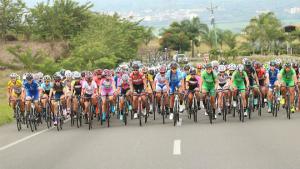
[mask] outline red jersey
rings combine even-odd
[[[130,79],[133,85],[142,85],[143,83],[144,78],[143,73],[139,72],[138,74],[131,73],[130,75]]]

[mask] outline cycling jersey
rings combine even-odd
[[[82,85],[82,88],[85,89],[85,93],[84,94],[90,95],[90,96],[94,94],[95,93],[97,89],[97,85],[95,81],[92,81],[90,84],[86,81],[84,81]]]
[[[169,83],[170,89],[170,94],[174,93],[175,89],[180,87],[181,85],[181,83],[180,83],[183,77],[182,78],[182,73],[178,70],[177,69],[176,73],[174,73],[170,70],[168,70],[166,74],[166,77]]]
[[[144,91],[144,78],[143,73],[139,72],[138,74],[131,73],[130,75],[130,79],[133,86],[134,91],[138,93],[140,93]]]
[[[203,82],[202,87],[205,91],[209,92],[211,96],[215,96],[215,80],[217,77],[217,76],[213,71],[210,73],[209,73],[205,70],[206,71],[202,72],[202,80]]]
[[[282,78],[282,81],[286,83],[285,85],[290,86],[288,87],[294,86],[294,81],[293,76],[297,75],[296,74],[295,70],[292,68],[291,67],[290,71],[287,72],[285,69],[283,69],[279,72]]]
[[[129,81],[124,81],[121,79],[118,87],[120,87],[121,91],[121,95],[125,95],[127,92],[128,91],[130,90],[130,86]]]
[[[256,72],[252,66],[251,67],[247,67],[246,65],[245,69],[245,73],[246,72],[248,77],[250,86],[254,86],[256,83],[255,79],[256,73]]]
[[[22,81],[20,80],[16,80],[16,81],[14,84],[11,79],[9,82],[8,80],[7,88],[11,89],[16,88],[21,88],[22,86]]]
[[[268,71],[268,72],[267,76],[269,77],[269,87],[272,88],[273,88],[275,83],[278,79],[278,75],[279,71],[276,67],[273,72],[270,68]]]
[[[151,85],[153,81],[153,76],[150,74],[145,74],[145,79],[147,80],[146,84],[147,82],[147,90],[150,91],[151,91],[152,87]]]
[[[64,93],[64,86],[63,82],[58,83],[60,84],[54,83],[53,87],[54,95],[55,100],[59,100]]]
[[[219,86],[222,87],[226,85],[228,81],[229,77],[230,78],[228,74],[226,73],[224,73],[223,77],[219,72],[218,76]]]
[[[53,84],[51,83],[45,84],[47,83],[42,83],[40,87],[42,89],[44,93],[45,94],[49,95],[51,88],[52,90]]]
[[[112,78],[108,79],[104,78],[106,79],[102,79],[100,83],[101,88],[101,92],[100,90],[102,96],[107,96],[105,95],[112,96],[113,94],[113,87],[114,79]]]
[[[194,89],[199,87],[200,81],[200,77],[196,75],[193,77],[190,75],[189,74],[186,78],[186,82],[188,83],[188,88],[189,86],[188,90],[191,91],[195,90]]]
[[[82,87],[82,82],[80,81],[72,81],[71,85],[73,86],[73,91],[74,89],[73,94],[77,95],[75,96],[81,95]]]
[[[259,83],[260,86],[264,86],[265,84],[266,72],[264,68],[260,68],[259,71],[256,70],[257,75]]]
[[[246,87],[245,84],[246,77],[248,77],[247,73],[244,70],[242,73],[238,71],[234,71],[233,75],[232,76],[233,82],[233,86],[242,91],[244,91]]]
[[[155,89],[157,92],[166,91],[167,89],[167,85],[166,87],[167,80],[166,75],[162,76],[159,72],[155,77],[154,82],[155,80],[156,85]]]
[[[31,84],[30,85],[27,81],[24,85],[24,88],[26,93],[26,97],[31,97],[34,101],[35,99],[35,101],[39,99],[39,92],[38,88],[39,88],[38,84],[33,80]]]

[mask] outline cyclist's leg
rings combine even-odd
[[[188,105],[190,109],[192,106],[192,104],[193,100],[192,102],[193,98],[193,92],[192,91],[188,91]]]

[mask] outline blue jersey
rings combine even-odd
[[[25,91],[29,93],[33,93],[38,92],[38,87],[39,87],[37,83],[34,81],[33,80],[31,84],[30,85],[27,81],[24,85]]]
[[[275,81],[279,80],[278,79],[279,70],[276,68],[273,70],[275,71],[271,71],[269,68],[268,72],[269,80],[269,84],[270,86],[274,86]]]
[[[182,73],[178,70],[177,69],[176,73],[172,73],[171,70],[168,70],[166,74],[167,79],[169,82],[169,84],[176,84],[180,83],[180,82],[182,79]]]
[[[52,83],[48,83],[48,85],[45,84],[47,83],[42,83],[40,87],[45,91],[50,91],[53,86],[53,84]]]

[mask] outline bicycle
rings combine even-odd
[[[144,106],[142,102],[142,98],[141,96],[147,95],[147,94],[143,92],[144,93],[134,93],[133,96],[137,96],[138,98],[138,111],[139,125],[142,126],[142,117],[143,115],[145,119],[145,123],[147,123],[147,117],[148,115],[147,111],[146,114],[143,114],[142,111]]]
[[[37,129],[37,125],[36,112],[35,105],[33,101],[35,100],[31,99],[28,99],[25,101],[29,101],[31,102],[30,105],[25,104],[26,117],[26,121],[27,126],[28,128],[28,124],[32,132],[36,131]],[[28,112],[27,113],[28,107],[26,106],[30,106],[30,111]]]
[[[51,105],[48,100],[46,101],[45,110],[44,112],[43,110],[43,118],[46,123],[47,127],[48,128],[52,127],[52,119],[53,117],[51,111]],[[41,99],[41,100],[44,99],[48,99],[44,97],[42,98]]]
[[[228,98],[224,96],[224,92],[227,91],[229,91],[229,89],[227,89],[221,88],[223,89],[218,89],[218,93],[219,92],[223,93],[222,97],[217,99],[222,99],[222,106],[223,104],[222,113],[223,119],[226,123],[227,119],[227,115],[230,110],[230,108],[227,103],[228,103]],[[218,106],[220,106],[219,104]]]
[[[187,93],[192,92],[193,96],[191,109],[190,107],[189,110],[189,118],[190,120],[193,113],[193,118],[194,122],[197,122],[197,113],[198,109],[197,100],[195,93],[195,91],[190,91]],[[185,105],[189,105],[188,103]]]
[[[242,122],[244,122],[244,115],[243,110],[244,112],[243,107],[242,101],[241,90],[239,89],[237,89],[236,101],[237,103],[236,105],[238,106],[234,107],[235,111],[234,112],[234,118],[235,116],[235,112],[238,112],[239,116],[239,120]]]
[[[73,95],[73,99],[75,96],[77,100],[77,102],[78,107],[76,113],[76,118],[75,115],[74,111],[71,111],[71,124],[73,124],[74,126],[75,122],[75,118],[76,120],[76,124],[77,128],[81,127],[82,125],[82,117],[83,119],[82,113],[83,109],[81,103],[81,96],[80,95],[74,96]]]
[[[205,97],[206,103],[206,111],[209,117],[210,124],[212,124],[214,114],[213,111],[213,107],[212,109],[213,106],[211,104],[211,97],[210,92],[207,92],[206,95],[206,99]]]
[[[21,112],[20,105],[21,99],[14,99],[15,102],[16,100],[16,105],[14,111],[16,122],[17,126],[17,130],[20,131],[22,129],[22,125],[24,117],[24,116]],[[10,101],[12,101],[11,99]]]
[[[109,100],[109,95],[107,95],[109,94],[105,95],[106,103],[105,107],[106,109],[105,113],[106,113],[107,126],[109,129],[110,125],[110,120],[111,114],[110,116],[111,112],[111,104]],[[100,115],[102,117],[103,111],[102,111]],[[101,118],[101,124],[102,126],[103,122]],[[101,106],[103,104],[102,102]]]
[[[93,118],[95,111],[94,105],[93,105],[91,101],[92,97],[82,97],[82,98],[87,100],[89,105],[87,106],[89,107],[87,119],[88,121],[89,129],[90,131],[93,127]]]
[[[57,113],[58,114],[54,115],[55,120],[57,121],[57,126],[56,124],[57,131],[58,131],[62,130],[64,122],[63,108],[62,107],[61,99],[57,99],[53,98],[50,100],[55,100],[57,103]]]
[[[289,89],[292,87],[295,87],[293,86],[288,86],[290,87],[286,86],[281,86],[281,88],[285,88],[286,90],[286,94],[285,99],[286,97],[285,107],[287,115],[287,117],[290,121],[291,116],[290,113],[291,115],[291,111],[290,108],[291,110],[290,99],[290,93]]]
[[[272,96],[271,107],[271,111],[273,116],[276,117],[277,117],[278,112],[280,107],[280,96],[279,92],[278,92],[274,89],[276,88],[272,89],[271,88],[268,90],[272,90],[272,94],[273,98]]]
[[[173,93],[172,93],[174,96],[175,97],[174,100],[173,115],[174,113],[173,122],[174,120],[174,125],[175,127],[178,122],[179,124],[179,111],[180,113],[179,108],[179,102],[180,104],[179,94],[183,94],[181,93],[180,93],[176,91]]]

